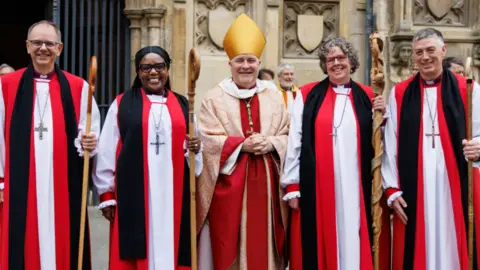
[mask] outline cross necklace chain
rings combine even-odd
[[[428,133],[424,134],[428,137],[431,137],[432,141],[432,148],[435,148],[435,136],[440,136],[440,134],[439,133],[435,133],[435,121],[437,117],[437,110],[435,110],[435,114],[433,117],[432,114],[431,109],[430,102],[428,98],[428,92],[429,91],[425,90],[426,99],[429,111],[429,115],[431,120],[432,125],[432,129],[431,133]]]
[[[42,113],[41,110],[39,98],[38,91],[36,91],[37,106],[38,108],[40,120],[38,126],[34,128],[34,131],[39,133],[38,134],[39,140],[43,140],[43,132],[47,132],[48,131],[47,127],[44,126],[44,121],[43,121],[45,113],[47,109],[47,104],[49,99],[50,93],[50,91],[48,91],[48,94],[46,98],[44,108]]]
[[[162,97],[161,107],[160,112],[160,119],[158,123],[158,125],[153,110],[151,111],[155,125],[155,133],[156,133],[155,137],[155,142],[152,142],[149,144],[155,146],[156,155],[159,155],[159,149],[160,145],[164,144],[164,142],[160,142],[160,138],[162,119],[163,110],[164,102],[164,97]]]
[[[331,134],[329,135],[335,138],[335,146],[337,142],[337,130],[341,125],[343,121],[344,116],[346,109],[346,105],[349,98],[349,94],[351,90],[349,90],[346,95],[346,96],[345,100],[341,117],[340,122],[338,125],[335,125],[335,114],[333,114],[332,125],[333,130]],[[334,110],[335,112],[335,107]]]
[[[246,132],[251,135],[257,134],[256,133],[255,131],[254,133],[253,122],[251,111],[251,106],[250,104],[253,99],[253,95],[248,101],[244,100],[245,103],[247,108],[248,117],[250,129],[250,131]]]

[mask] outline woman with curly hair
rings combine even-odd
[[[342,38],[333,38],[323,42],[319,50],[320,66],[327,76],[323,81],[310,83],[301,87],[293,107],[287,153],[283,176],[281,182],[287,192],[284,198],[289,204],[292,210],[290,238],[290,269],[328,269],[369,270],[373,269],[371,233],[372,218],[370,213],[371,195],[371,162],[374,153],[371,141],[373,109],[385,113],[385,102],[382,96],[374,98],[374,94],[369,87],[353,81],[350,76],[360,67],[357,53],[350,42]]]

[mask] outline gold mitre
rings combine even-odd
[[[223,43],[224,49],[230,60],[237,56],[241,54],[249,54],[254,55],[258,58],[260,58],[264,49],[266,42],[265,37],[262,31],[256,23],[247,15],[242,13],[230,26],[225,36]]]

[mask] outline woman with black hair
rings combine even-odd
[[[168,74],[171,62],[169,54],[159,46],[148,46],[137,52],[135,57],[136,75],[132,88],[116,98],[108,111],[99,145],[98,152],[93,173],[93,179],[100,196],[101,202],[99,206],[105,217],[111,222],[110,239],[110,269],[130,270],[189,269],[191,265],[190,242],[190,220],[188,152],[193,151],[196,155],[196,174],[199,175],[202,169],[201,145],[198,137],[188,138],[188,104],[185,97],[171,91]]]

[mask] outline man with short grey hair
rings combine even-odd
[[[390,118],[386,123],[384,136],[385,148],[382,165],[383,185],[389,204],[395,212],[394,221],[393,265],[405,269],[430,269],[443,270],[468,268],[467,235],[467,212],[468,193],[467,160],[474,160],[474,166],[480,165],[480,86],[475,82],[473,88],[473,140],[466,141],[466,101],[467,83],[465,78],[441,66],[447,50],[442,33],[432,27],[417,31],[413,39],[413,58],[419,70],[414,76],[396,85],[392,90],[389,103]]]
[[[290,110],[293,106],[296,96],[298,89],[298,87],[294,85],[295,75],[295,69],[293,65],[287,63],[283,63],[277,66],[277,70],[278,82],[277,87],[282,93],[284,101],[286,108]]]
[[[15,71],[11,66],[5,63],[0,65],[0,77],[6,74],[11,73]]]
[[[63,47],[59,28],[52,21],[40,21],[29,28],[26,43],[26,51],[32,59],[27,67],[1,77],[0,82],[0,201],[4,201],[4,210],[1,228],[1,270],[14,269],[62,270],[77,269],[79,243],[82,191],[82,178],[84,153],[87,149],[94,157],[100,128],[100,114],[94,99],[92,101],[91,132],[86,135],[86,126],[89,85],[85,80],[62,70],[54,61],[61,54]],[[89,235],[86,229],[83,256],[83,270],[91,270]]]

